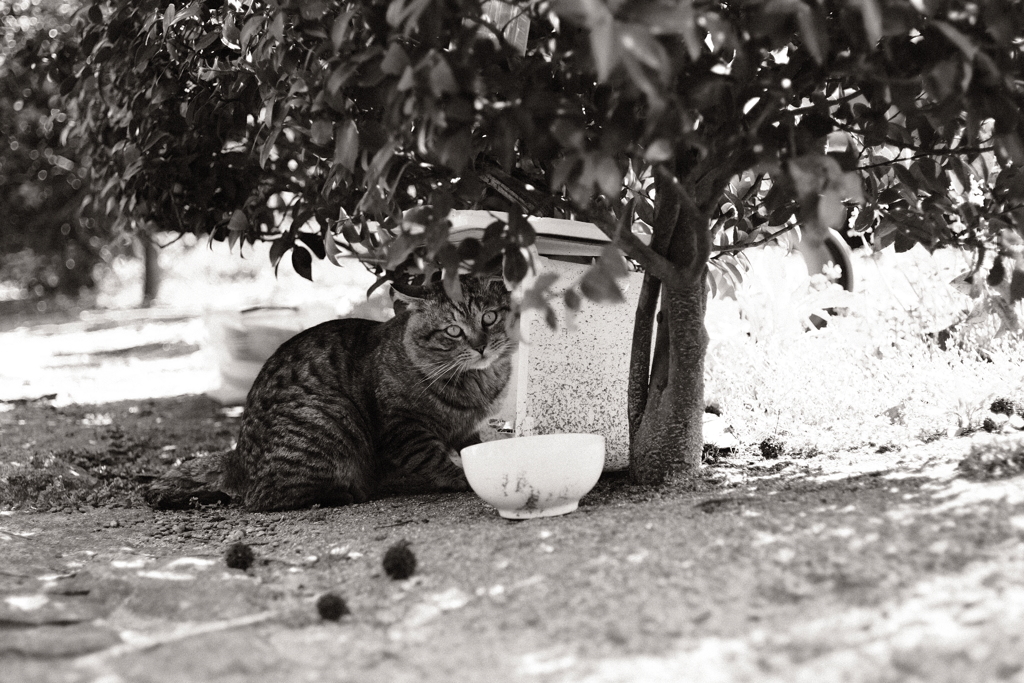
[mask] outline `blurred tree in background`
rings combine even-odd
[[[19,284],[30,297],[47,297],[57,293],[73,296],[94,286],[93,269],[101,261],[111,235],[106,221],[80,210],[89,182],[73,148],[65,147],[62,137],[68,117],[60,105],[57,85],[33,71],[16,56],[23,49],[53,49],[69,30],[78,3],[55,0],[0,1],[0,280]]]
[[[478,0],[236,0],[178,3],[161,0],[104,0],[83,5],[63,39],[30,43],[21,60],[44,71],[67,99],[68,130],[94,188],[84,205],[116,217],[115,232],[149,226],[236,242],[269,239],[274,267],[284,259],[308,277],[312,259],[355,253],[385,278],[439,274],[458,297],[457,272],[500,267],[512,284],[525,277],[534,232],[524,215],[569,217],[596,223],[615,243],[564,296],[564,305],[623,299],[615,279],[625,272],[624,252],[646,272],[636,317],[629,395],[632,476],[639,481],[659,481],[672,461],[700,465],[707,270],[727,270],[739,252],[799,227],[813,240],[848,222],[854,231],[873,231],[877,246],[969,247],[979,255],[971,279],[1005,291],[1008,304],[1024,298],[1024,143],[1024,14],[1020,0],[550,0],[503,3]],[[482,238],[451,243],[447,217],[453,207],[504,210]],[[542,276],[525,297],[528,305],[549,309],[551,278]]]

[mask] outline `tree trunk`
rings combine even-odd
[[[704,324],[707,264],[710,253],[709,218],[694,201],[693,188],[685,188],[672,179],[656,177],[655,229],[651,247],[669,260],[689,284],[668,287],[646,273],[635,321],[628,394],[630,446],[629,474],[635,483],[658,484],[676,465],[695,470],[700,466],[703,452],[704,359],[709,340]],[[653,321],[659,290],[661,308],[658,313],[653,353],[651,347]]]
[[[659,316],[646,407],[630,443],[630,477],[635,483],[659,484],[674,467],[699,469],[703,449],[704,373],[704,358],[709,339],[704,324],[706,294],[704,278],[698,278],[687,291],[674,291],[662,287],[662,307]]]
[[[159,254],[154,236],[148,232],[144,232],[139,236],[142,245],[144,265],[142,307],[149,308],[158,295],[162,275],[160,269],[158,258]]]

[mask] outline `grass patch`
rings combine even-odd
[[[106,429],[105,445],[98,449],[63,449],[44,455],[31,455],[23,462],[16,461],[0,464],[0,499],[10,508],[58,511],[94,507],[133,507],[143,504],[141,495],[142,487],[151,480],[151,471],[156,463],[147,455],[150,445],[148,441],[130,437],[117,426]]]
[[[970,479],[982,481],[1012,477],[1024,473],[1024,442],[1019,438],[1004,437],[973,444],[967,456],[959,463],[958,467],[963,476]]]
[[[958,331],[955,343],[940,344],[934,333],[961,319],[976,302],[950,283],[970,266],[968,256],[954,252],[927,253],[916,248],[904,254],[857,255],[858,292],[845,298],[845,314],[831,318],[826,328],[807,331],[808,297],[794,299],[790,310],[782,298],[771,296],[769,308],[778,314],[766,318],[766,298],[753,289],[787,291],[792,273],[772,276],[770,267],[741,285],[736,302],[711,302],[708,325],[712,340],[706,360],[706,398],[719,404],[741,442],[757,445],[770,437],[782,438],[789,452],[832,453],[865,449],[897,451],[911,443],[981,430],[994,399],[1003,396],[1024,396],[1024,349],[1020,332],[997,332],[997,321],[989,319]],[[723,306],[741,322],[738,328],[715,324]]]
[[[225,449],[237,434],[237,421],[224,415],[216,403],[200,395],[176,398],[107,404],[102,406],[69,406],[61,408],[38,404],[17,406],[12,410],[0,413],[0,509],[16,509],[26,511],[72,511],[90,508],[122,508],[145,507],[142,493],[152,478],[194,452]]]

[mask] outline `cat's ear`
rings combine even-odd
[[[421,299],[425,298],[427,294],[428,286],[421,284],[414,284],[408,280],[396,279],[391,282],[392,294],[392,298],[396,298],[401,297],[407,300]]]
[[[391,295],[396,315],[410,308],[415,309],[422,305],[424,299],[428,296],[430,285],[422,282],[422,277],[416,278],[405,275],[395,277],[391,282]],[[416,282],[417,278],[420,282]]]
[[[500,273],[485,280],[485,286],[492,291],[502,295],[506,295],[513,290],[509,282],[505,280],[503,276]]]
[[[499,287],[503,291],[510,291],[507,286],[506,282],[500,270],[498,271],[490,272],[479,277],[483,290],[489,290],[496,291]]]
[[[414,310],[422,305],[424,300],[422,292],[416,292],[420,296],[415,296],[392,284],[391,293],[391,297],[395,314],[398,315],[410,308]]]

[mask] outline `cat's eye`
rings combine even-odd
[[[453,338],[458,338],[462,336],[463,332],[462,328],[457,325],[450,325],[445,329],[445,333],[449,336]]]
[[[491,325],[497,321],[498,315],[495,311],[486,311],[481,318],[483,325],[487,326]]]

